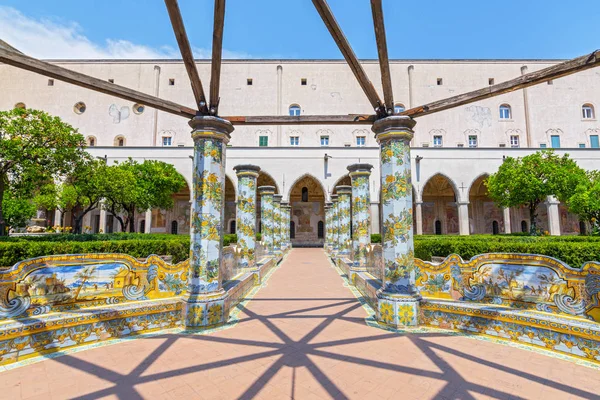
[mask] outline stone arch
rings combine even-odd
[[[458,191],[453,181],[444,174],[438,173],[429,178],[424,185],[421,193],[422,207],[423,234],[434,234],[436,231],[435,227],[438,220],[441,225],[441,233],[446,234],[459,234],[459,224],[457,203],[459,200]]]
[[[318,237],[319,222],[325,220],[324,207],[327,195],[325,190],[319,180],[310,174],[304,174],[294,182],[290,188],[288,200],[292,208],[291,221],[294,222],[295,232],[295,237],[291,240],[295,246],[319,247],[323,245],[324,239]],[[302,188],[308,189],[308,201],[302,202]]]
[[[294,180],[294,181],[287,192],[288,193],[283,193],[285,199],[291,203],[292,189],[301,181],[306,178],[310,178],[316,182],[322,191],[325,197],[325,201],[328,201],[327,190],[326,192],[325,187],[321,181],[317,178],[311,174],[307,173],[305,173]]]
[[[336,194],[337,192],[336,186],[342,185],[351,186],[351,179],[349,175],[350,174],[346,174],[342,176],[336,181],[331,190],[331,194]]]
[[[489,196],[485,181],[490,175],[486,173],[483,173],[473,180],[469,187],[469,228],[471,234],[490,234],[494,233],[494,223],[496,223],[498,228],[498,233],[505,233],[503,211]]]
[[[441,172],[437,172],[427,179],[423,185],[419,193],[421,199],[423,198],[423,194],[427,185],[428,184],[429,184],[431,180],[437,177],[442,177],[447,180],[455,194],[457,201],[460,200],[460,190],[459,192],[458,187],[456,184],[453,179],[452,179],[447,175]]]

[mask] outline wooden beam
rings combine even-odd
[[[0,62],[8,64],[23,69],[82,87],[148,106],[166,112],[188,118],[192,118],[198,113],[194,109],[144,93],[137,91],[96,78],[30,57],[17,52],[0,48]]]
[[[352,49],[347,39],[343,33],[326,1],[327,0],[312,0],[314,5],[337,45],[343,55],[374,110],[381,112],[382,102],[374,87]]]
[[[6,42],[0,39],[0,48],[15,52],[20,54],[24,54],[23,53]]]
[[[229,121],[234,125],[345,125],[360,124],[371,125],[378,119],[377,115],[350,114],[346,115],[328,115],[296,116],[226,116],[220,117]]]
[[[214,11],[214,22],[213,31],[212,54],[211,75],[210,88],[210,105],[209,112],[214,115],[218,115],[220,79],[222,56],[223,30],[224,30],[225,0],[215,0]]]
[[[183,61],[189,77],[196,104],[196,105],[202,114],[208,114],[208,106],[202,84],[196,66],[191,48],[186,32],[177,0],[165,0],[166,5],[174,32],[182,57]]]
[[[382,0],[371,0],[371,4],[378,54],[383,91],[386,110],[388,114],[393,114],[394,110],[394,106],[392,84],[387,45],[383,11]]]
[[[521,89],[566,76],[592,68],[600,66],[600,50],[596,50],[590,54],[561,63],[544,69],[523,75],[517,78],[481,89],[451,97],[407,110],[401,113],[401,115],[406,115],[414,118],[454,108]]]

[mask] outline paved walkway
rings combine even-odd
[[[0,399],[118,398],[123,399],[231,399],[235,398],[306,399],[348,398],[365,399],[420,399],[523,398],[548,400],[554,398],[600,398],[600,371],[510,346],[465,337],[431,333],[401,335],[366,326],[364,319],[367,315],[320,249],[294,249],[267,284],[247,306],[235,327],[208,335],[167,335],[144,338],[55,358],[0,374]]]

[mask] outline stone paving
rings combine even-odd
[[[502,344],[432,330],[424,333],[399,334],[368,326],[364,320],[368,315],[320,249],[294,249],[268,282],[239,314],[240,322],[232,328],[206,335],[165,334],[133,340],[58,357],[0,373],[0,399],[85,399],[108,398],[131,399],[229,399],[237,398],[302,399],[355,398],[360,399],[422,399],[525,398],[529,399],[600,398],[600,371],[568,361]]]

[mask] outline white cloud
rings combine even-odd
[[[60,24],[47,19],[35,20],[24,15],[19,11],[13,8],[0,6],[0,38],[24,53],[33,57],[45,59],[143,59],[180,58],[179,50],[168,46],[155,48],[138,44],[122,39],[106,39],[106,44],[98,44],[91,41],[82,33],[79,25],[73,22]],[[223,58],[252,58],[249,54],[230,51],[223,49]],[[210,58],[212,52],[208,49],[192,47],[196,58]]]

